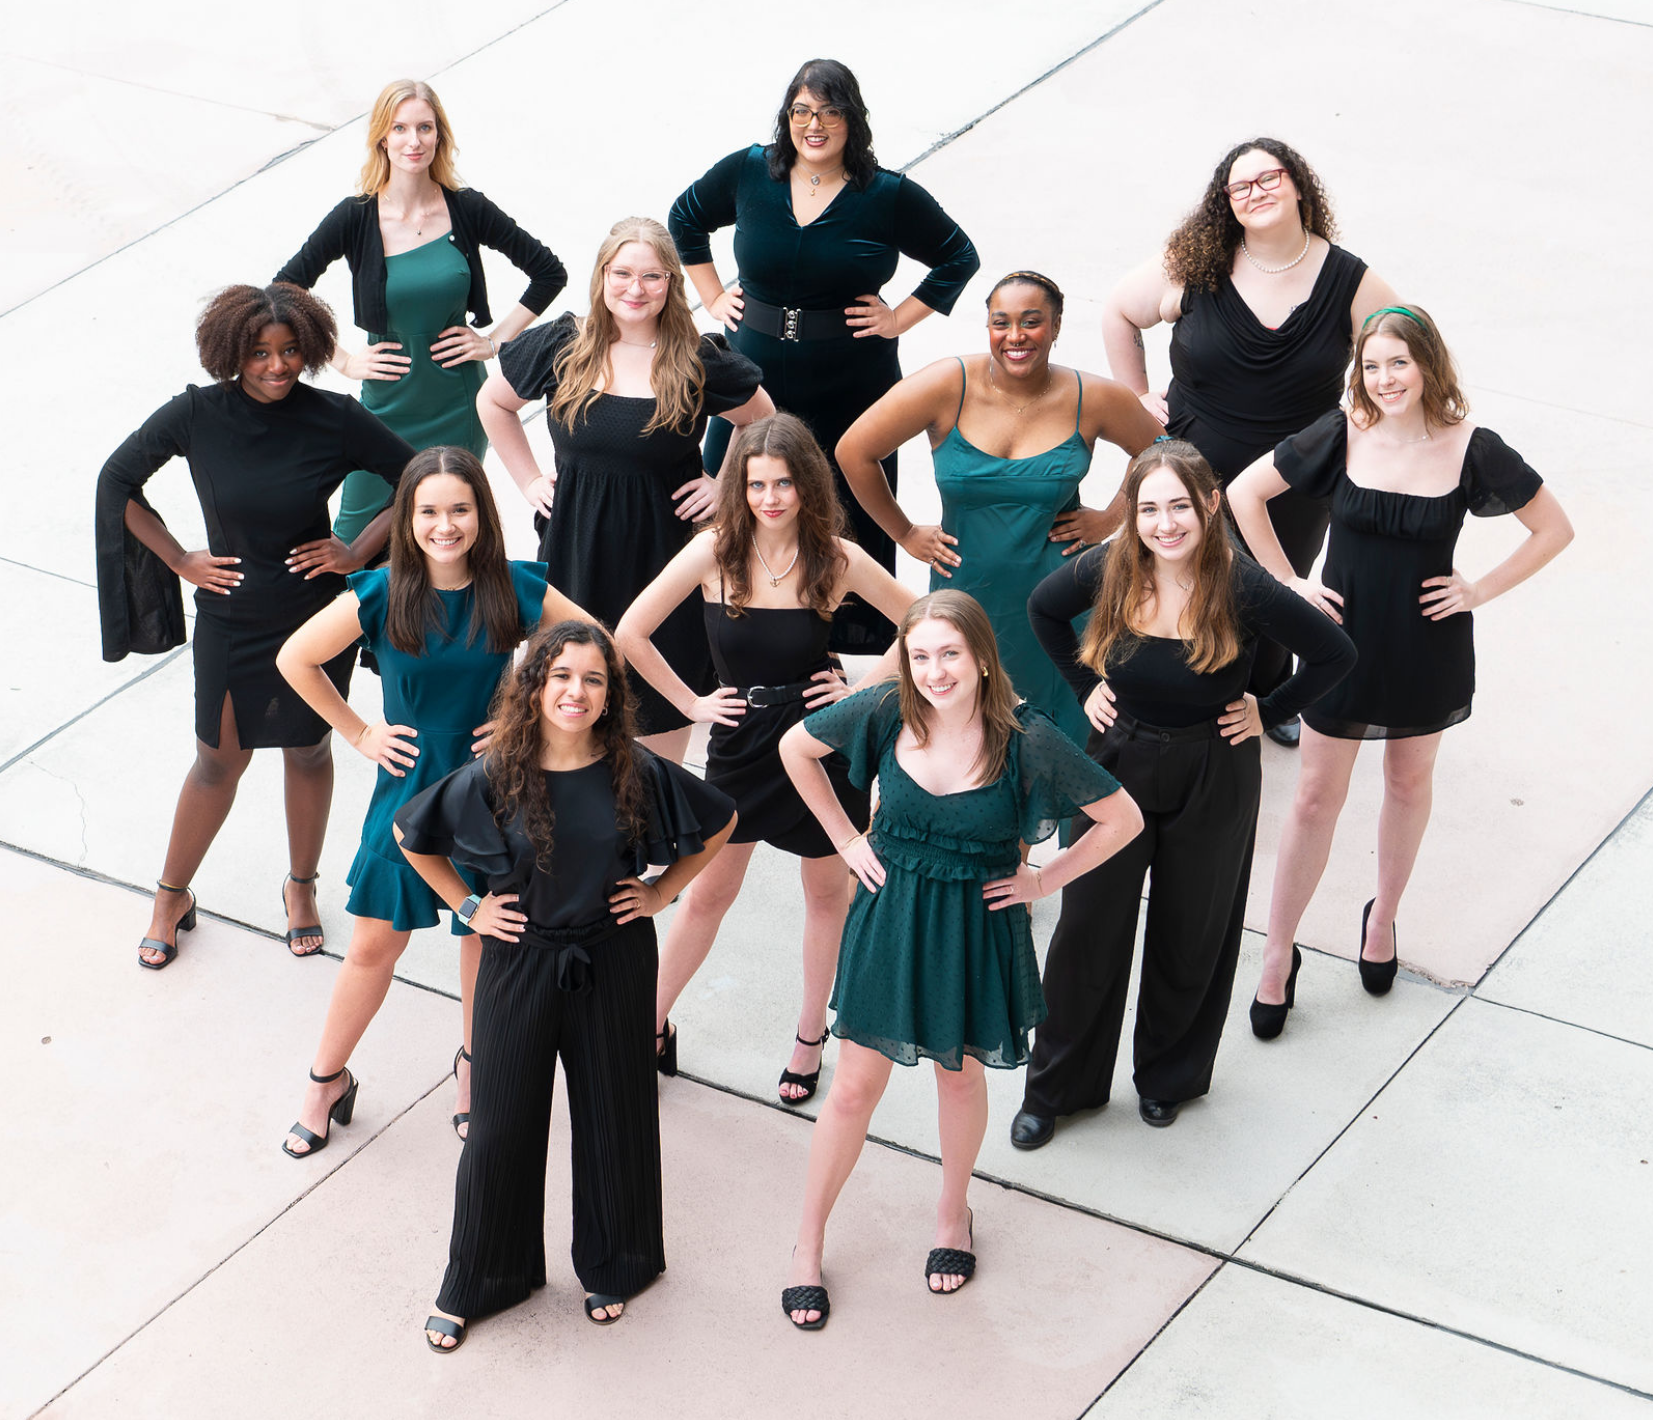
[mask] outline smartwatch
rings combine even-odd
[[[455,911],[455,916],[462,925],[469,926],[482,901],[481,897],[472,892]]]

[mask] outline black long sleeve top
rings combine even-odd
[[[1349,673],[1356,661],[1355,646],[1337,625],[1243,554],[1236,553],[1233,560],[1241,638],[1240,655],[1218,670],[1198,673],[1188,667],[1184,643],[1176,638],[1142,636],[1119,647],[1106,678],[1119,709],[1139,721],[1169,729],[1186,727],[1215,718],[1245,693],[1259,638],[1268,637],[1292,651],[1303,663],[1298,672],[1258,703],[1265,729],[1296,716]],[[1039,642],[1082,703],[1104,677],[1078,659],[1079,640],[1071,622],[1092,608],[1110,543],[1076,557],[1043,580],[1028,601],[1028,617]]]
[[[519,302],[538,317],[566,285],[567,273],[558,257],[476,189],[442,189],[452,224],[448,238],[466,258],[472,279],[466,306],[477,325],[492,323],[479,246],[486,245],[504,253],[530,280]],[[377,335],[391,328],[385,300],[386,263],[379,221],[378,196],[350,197],[335,206],[292,258],[277,273],[274,280],[311,288],[330,264],[343,256],[352,272],[355,325]]]

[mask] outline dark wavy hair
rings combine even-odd
[[[897,631],[900,644],[898,692],[902,719],[920,747],[929,743],[931,707],[914,681],[906,646],[909,632],[923,620],[936,619],[949,623],[962,635],[970,654],[985,674],[978,692],[977,713],[982,723],[982,743],[974,765],[977,787],[994,783],[1003,773],[1012,736],[1023,731],[1014,713],[1020,699],[1001,663],[989,616],[976,599],[961,590],[945,589],[917,598],[905,614]]]
[[[847,568],[849,560],[836,539],[846,535],[847,520],[837,496],[830,463],[806,425],[792,414],[779,413],[748,424],[739,431],[723,472],[717,480],[714,554],[723,580],[725,615],[738,618],[751,596],[751,564],[757,519],[746,497],[747,465],[756,456],[769,456],[784,462],[798,496],[797,528],[800,595],[807,605],[824,619],[831,619],[837,587]]]
[[[489,713],[496,726],[483,765],[493,796],[494,817],[502,830],[516,819],[534,847],[539,868],[549,870],[556,827],[540,759],[544,740],[542,701],[550,668],[569,645],[593,645],[601,651],[608,680],[606,703],[591,732],[611,770],[617,823],[635,841],[647,828],[643,771],[635,736],[634,704],[620,657],[608,632],[596,623],[567,620],[538,629],[529,639],[519,664],[502,678]]]
[[[1188,668],[1201,675],[1232,663],[1241,652],[1232,549],[1215,494],[1220,486],[1206,459],[1188,441],[1169,439],[1137,453],[1128,467],[1122,491],[1126,509],[1126,523],[1108,545],[1102,578],[1081,643],[1079,659],[1105,677],[1110,665],[1128,657],[1142,639],[1137,627],[1148,618],[1155,598],[1154,556],[1135,528],[1138,494],[1145,478],[1162,467],[1170,470],[1188,492],[1200,524],[1201,538],[1193,564],[1194,584],[1183,618],[1189,629],[1182,637]]]
[[[228,384],[238,378],[265,328],[274,324],[286,324],[293,333],[307,373],[314,374],[326,366],[333,353],[337,338],[337,324],[330,307],[306,290],[290,283],[276,283],[263,287],[240,284],[225,287],[210,299],[197,320],[195,334],[200,363],[213,380]]]
[[[478,517],[478,536],[469,551],[468,565],[473,593],[467,644],[472,644],[485,628],[490,650],[498,654],[512,650],[522,638],[521,620],[498,512],[481,462],[465,448],[435,445],[416,454],[406,467],[395,494],[389,536],[389,575],[385,630],[391,644],[408,655],[422,655],[428,632],[445,628],[440,599],[431,585],[427,561],[412,532],[419,487],[430,477],[449,474],[469,486]]]
[[[1425,309],[1413,303],[1404,307],[1411,317],[1389,310],[1369,317],[1358,336],[1349,381],[1350,403],[1363,428],[1373,428],[1385,415],[1366,391],[1362,369],[1365,346],[1371,337],[1383,334],[1403,341],[1423,380],[1422,404],[1426,426],[1445,427],[1461,422],[1468,415],[1468,402],[1461,388],[1454,362],[1433,319]]]
[[[1226,190],[1232,165],[1244,154],[1253,150],[1266,152],[1285,169],[1298,194],[1298,214],[1304,229],[1332,242],[1337,233],[1331,204],[1316,173],[1294,149],[1276,138],[1260,137],[1233,146],[1218,163],[1199,205],[1191,211],[1166,242],[1165,263],[1169,278],[1197,290],[1215,290],[1222,276],[1230,271],[1243,231]]]
[[[870,182],[877,170],[869,118],[857,79],[849,68],[838,60],[818,58],[807,61],[792,78],[777,114],[774,137],[764,152],[770,177],[778,181],[788,176],[798,156],[790,131],[789,111],[800,90],[807,88],[826,105],[839,107],[845,113],[847,137],[843,153],[845,181],[859,188]]]

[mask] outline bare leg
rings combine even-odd
[[[694,880],[675,912],[661,948],[657,995],[657,1032],[664,1030],[670,1012],[683,990],[710,953],[723,918],[736,899],[756,844],[728,844]],[[657,1049],[663,1048],[664,1039],[657,1039]]]
[[[1368,921],[1362,956],[1373,962],[1387,961],[1394,956],[1394,924],[1400,900],[1408,883],[1431,814],[1433,771],[1442,735],[1437,734],[1387,741],[1384,760],[1385,790],[1380,814],[1378,842],[1378,890]]]
[[[965,1056],[960,1071],[948,1071],[937,1065],[938,1113],[943,1179],[937,1215],[936,1247],[970,1250],[972,1238],[966,1193],[988,1123],[988,1100],[984,1067],[973,1057]],[[962,1275],[936,1273],[928,1278],[932,1292],[951,1292],[968,1280]]]
[[[333,789],[334,774],[330,735],[315,745],[284,749],[284,792],[292,881],[283,883],[282,897],[287,910],[288,929],[320,922],[314,883],[299,880],[315,876],[324,840]],[[323,937],[319,927],[315,934],[297,938],[290,946],[294,955],[312,955],[322,947]]]
[[[831,1211],[862,1150],[872,1115],[887,1085],[892,1062],[881,1054],[846,1040],[841,1045],[835,1076],[812,1132],[802,1216],[787,1279],[789,1285],[820,1284],[825,1228]],[[790,1313],[794,1322],[816,1321],[820,1314],[814,1310]]]
[[[482,954],[482,941],[480,935],[473,933],[460,938],[460,976],[462,1015],[462,1043],[465,1053],[459,1060],[455,1071],[456,1085],[455,1114],[466,1114],[470,1113],[471,1066],[468,1058],[472,1051],[472,1025],[475,987]],[[468,1122],[464,1122],[456,1127],[462,1139],[468,1135]]]
[[[1299,776],[1292,808],[1282,833],[1271,898],[1268,933],[1257,999],[1266,1004],[1283,1004],[1297,928],[1323,874],[1361,741],[1324,736],[1304,724],[1301,730]]]
[[[385,998],[398,960],[408,943],[410,932],[396,931],[388,920],[357,917],[352,937],[333,989],[323,1031],[312,1068],[313,1075],[328,1077],[345,1066]],[[348,1077],[327,1083],[308,1083],[298,1121],[316,1135],[326,1134],[329,1108],[348,1090]],[[287,1140],[289,1151],[301,1155],[309,1151],[309,1145],[292,1133]]]
[[[803,1000],[795,1036],[815,1041],[825,1034],[827,1007],[835,975],[840,943],[852,893],[853,877],[846,878],[841,858],[834,856],[801,860],[801,873],[805,897],[805,918],[803,936]],[[787,1070],[804,1075],[819,1067],[824,1046],[807,1046],[796,1040]],[[786,1095],[797,1100],[807,1094],[804,1085],[788,1085],[780,1087]]]
[[[197,738],[197,755],[180,791],[160,880],[179,888],[189,885],[232,807],[237,787],[253,753],[240,747],[231,700],[226,694],[221,714],[219,745],[215,749]],[[152,906],[152,915],[146,936],[165,942],[175,942],[176,923],[190,907],[189,895],[157,891]],[[142,959],[155,964],[164,960],[163,954],[147,949],[139,953]]]
[[[680,729],[639,737],[638,742],[657,755],[681,766],[691,739],[692,726],[685,726]]]

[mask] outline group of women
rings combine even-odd
[[[1473,425],[1439,329],[1339,246],[1321,183],[1297,153],[1271,138],[1234,147],[1164,250],[1120,283],[1105,311],[1112,380],[1053,363],[1065,299],[1048,275],[1014,270],[987,295],[987,349],[900,377],[897,337],[934,311],[949,312],[980,264],[969,238],[922,187],[876,165],[866,104],[847,67],[814,59],[788,85],[771,140],[719,161],[657,221],[616,222],[592,269],[588,313],[537,323],[566,279],[557,257],[457,175],[452,126],[428,85],[398,81],[374,105],[361,180],[266,287],[229,286],[197,321],[200,362],[214,381],[165,404],[111,456],[98,481],[98,565],[106,658],[184,641],[179,578],[195,587],[196,757],[180,796],[139,964],[163,969],[197,919],[191,884],[255,748],[283,749],[290,862],[280,892],[295,956],[325,945],[313,891],[332,790],[331,728],[379,770],[348,885],[354,926],[285,1152],[308,1157],[352,1120],[359,1084],[348,1065],[412,932],[452,911],[463,993],[454,1127],[463,1140],[449,1265],[425,1339],[449,1353],[474,1321],[544,1285],[544,1158],[556,1061],[566,1070],[574,1155],[574,1262],[590,1320],[608,1325],[664,1267],[656,1075],[677,1072],[675,1002],[710,951],[760,841],[799,857],[804,901],[801,1007],[778,1095],[792,1105],[815,1095],[830,1035],[839,1058],[815,1128],[782,1310],[802,1330],[826,1323],[825,1229],[894,1064],[935,1064],[943,1178],[925,1286],[952,1293],[976,1270],[968,1185],[988,1121],[984,1068],[1030,1067],[1011,1142],[1030,1150],[1111,1092],[1145,874],[1151,877],[1133,1056],[1140,1117],[1160,1127],[1209,1089],[1238,959],[1261,788],[1260,735],[1302,748],[1298,790],[1283,840],[1252,1031],[1276,1038],[1296,998],[1296,926],[1318,882],[1361,739],[1387,740],[1377,891],[1361,916],[1360,979],[1379,994],[1395,979],[1395,916],[1423,835],[1439,734],[1470,714],[1473,609],[1537,571],[1572,535],[1558,502],[1498,435]],[[143,495],[145,481],[175,454],[186,457],[207,524],[208,548],[184,550]],[[1516,513],[1530,536],[1475,581],[1452,566],[1465,513]],[[480,459],[490,442],[536,516],[540,560],[513,563]],[[915,525],[900,506],[895,451],[922,432],[933,450],[942,524]],[[349,352],[310,285],[342,256],[366,345]],[[1078,497],[1099,439],[1131,456],[1122,488],[1102,510]],[[529,279],[520,302],[493,323],[480,247],[501,250]],[[1027,904],[1060,890],[1063,904],[1041,984]],[[1140,331],[1172,322],[1172,382],[1151,391]],[[380,675],[383,717],[369,722],[347,700],[356,658]],[[556,464],[537,463],[519,411],[543,398]],[[892,307],[880,294],[903,254],[929,267],[916,291]],[[327,363],[363,382],[360,402],[300,382]],[[705,781],[679,768],[695,722],[711,727]],[[897,544],[931,570],[920,598],[893,577]],[[725,287],[708,236],[732,224],[739,271]],[[690,283],[724,332],[699,334],[687,299]],[[1061,851],[1034,867],[1028,849],[1061,830]],[[649,920],[682,895],[661,949]],[[872,656],[852,686],[839,653]]]

